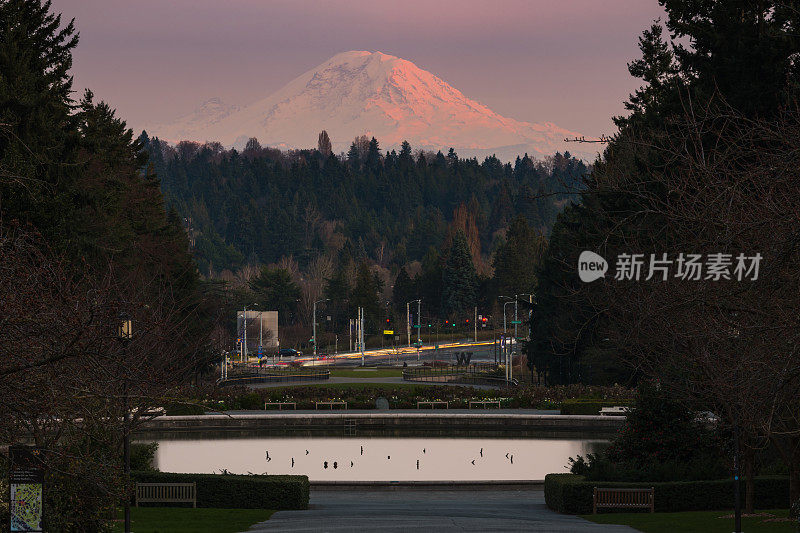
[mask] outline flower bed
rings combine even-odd
[[[298,409],[314,409],[317,401],[346,401],[350,409],[375,409],[377,398],[386,398],[391,409],[415,409],[418,401],[448,401],[451,408],[469,408],[469,401],[484,400],[500,401],[501,408],[559,409],[566,400],[580,399],[584,401],[621,403],[632,397],[632,391],[621,386],[605,387],[575,385],[548,387],[520,387],[515,389],[481,390],[466,386],[423,385],[417,386],[373,386],[359,384],[355,386],[318,385],[314,386],[289,386],[276,388],[250,389],[238,386],[219,389],[212,386],[194,388],[182,392],[184,398],[193,398],[190,402],[204,405],[209,411],[243,410],[261,410],[266,402],[295,402]]]

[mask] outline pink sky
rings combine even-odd
[[[627,72],[626,63],[638,57],[637,38],[652,20],[664,14],[656,0],[500,0],[400,1],[354,0],[334,2],[295,0],[258,1],[254,0],[54,0],[53,7],[68,19],[74,16],[81,38],[74,60],[75,88],[91,87],[98,98],[108,101],[135,130],[145,123],[165,122],[192,111],[201,102],[217,95],[229,103],[244,105],[269,95],[287,82],[339,52],[350,50],[377,50],[408,59],[501,114],[523,121],[550,122],[591,136],[612,132],[611,116],[623,112],[622,101],[639,85]]]

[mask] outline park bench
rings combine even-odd
[[[140,503],[192,503],[193,507],[196,507],[196,482],[189,483],[136,483],[135,505],[138,507]]]
[[[422,405],[426,405],[430,406],[431,409],[434,409],[436,405],[444,405],[445,409],[449,409],[449,402],[447,401],[418,401],[417,404],[417,409],[420,409],[421,404]]]
[[[488,409],[488,405],[496,405],[499,410],[500,408],[500,400],[485,400],[483,401],[470,401],[469,404],[469,409],[473,409],[473,404],[477,405],[481,405],[485,408]]]
[[[343,401],[324,401],[322,402],[316,402],[315,409],[318,409],[320,405],[325,405],[329,406],[332,411],[335,405],[339,405],[343,406],[344,409],[347,409],[347,402]]]
[[[612,407],[602,407],[598,413],[602,416],[622,416],[626,415],[628,411],[628,407],[622,406],[614,406]]]
[[[642,509],[649,509],[652,514],[654,511],[654,488],[601,488],[595,487],[593,497],[593,514],[597,513],[598,508]]]
[[[294,402],[265,402],[264,410],[265,409],[266,410],[268,405],[269,406],[278,406],[278,410],[282,410],[284,406],[288,407],[289,406],[296,410],[296,403]]]

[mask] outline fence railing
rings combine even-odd
[[[330,377],[330,370],[325,369],[305,368],[299,369],[275,370],[263,370],[253,369],[253,370],[230,373],[226,379],[221,379],[217,381],[217,386],[221,387],[237,385],[245,385],[259,383],[284,382],[319,380],[328,380]]]
[[[403,376],[404,381],[451,383],[501,386],[514,386],[518,384],[517,380],[507,380],[501,376],[495,375],[499,370],[498,366],[491,363],[475,363],[467,365],[452,365],[436,367],[428,366],[404,369]]]

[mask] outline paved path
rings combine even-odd
[[[278,511],[268,521],[252,526],[249,532],[359,532],[378,531],[384,533],[407,533],[411,531],[436,531],[436,533],[461,531],[525,531],[573,533],[634,533],[634,528],[595,524],[572,515],[562,515],[551,511],[545,506],[543,491],[534,489],[457,491],[419,489],[377,490],[351,491],[312,490],[309,511]]]
[[[296,410],[290,409],[278,410],[277,408],[268,410],[233,410],[224,412],[228,415],[248,415],[281,414],[320,415],[340,414],[344,415],[371,414],[428,414],[432,412],[437,415],[451,415],[451,416],[468,414],[487,415],[560,415],[560,410],[520,409],[509,408],[505,409],[499,409],[492,407],[486,409],[482,408],[466,409],[445,409],[438,407],[434,409],[427,408],[413,409],[393,409],[389,410],[367,409],[330,409],[322,407],[318,410]],[[602,417],[603,422],[611,417]],[[615,419],[624,419],[624,417],[612,417]]]

